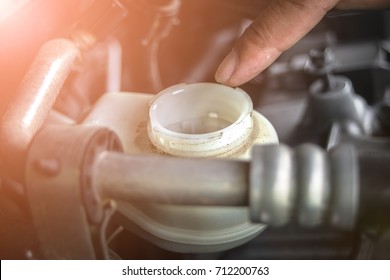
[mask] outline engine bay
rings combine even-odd
[[[390,255],[390,86],[390,11],[331,11],[309,34],[282,55],[265,71],[239,88],[233,89],[216,83],[213,77],[218,65],[257,13],[257,1],[105,0],[37,1],[4,1],[0,10],[0,31],[4,43],[0,47],[1,74],[0,180],[0,255],[3,259],[389,259]]]

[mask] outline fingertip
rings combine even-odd
[[[233,75],[236,69],[237,65],[237,54],[235,50],[233,49],[225,58],[220,65],[217,70],[215,76],[216,81],[223,84],[228,84],[230,79]]]
[[[276,48],[266,48],[260,49],[246,48],[243,53],[243,48],[235,48],[225,57],[215,74],[215,80],[219,83],[232,87],[237,87],[249,81],[258,75],[276,59],[281,54]]]

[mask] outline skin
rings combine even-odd
[[[390,7],[390,0],[280,0],[257,0],[262,2],[260,5],[261,11],[259,15],[238,40],[232,50],[221,63],[215,75],[216,81],[223,84],[234,87],[241,85],[255,77],[270,65],[274,61],[286,50],[291,47],[313,28],[324,16],[328,11],[334,8],[341,9],[374,9]]]

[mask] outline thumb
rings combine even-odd
[[[247,28],[232,50],[220,65],[215,76],[216,81],[231,86],[238,86],[248,81],[256,76],[266,68],[284,51],[292,46],[316,25],[328,11],[334,7],[340,0],[274,0],[269,2],[252,24]]]

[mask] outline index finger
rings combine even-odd
[[[245,31],[232,50],[221,64],[217,71],[215,77],[218,82],[231,86],[238,86],[248,81],[256,76],[272,63],[281,53],[292,46],[316,25],[328,11],[337,4],[340,0],[275,0],[269,2],[252,24]]]

